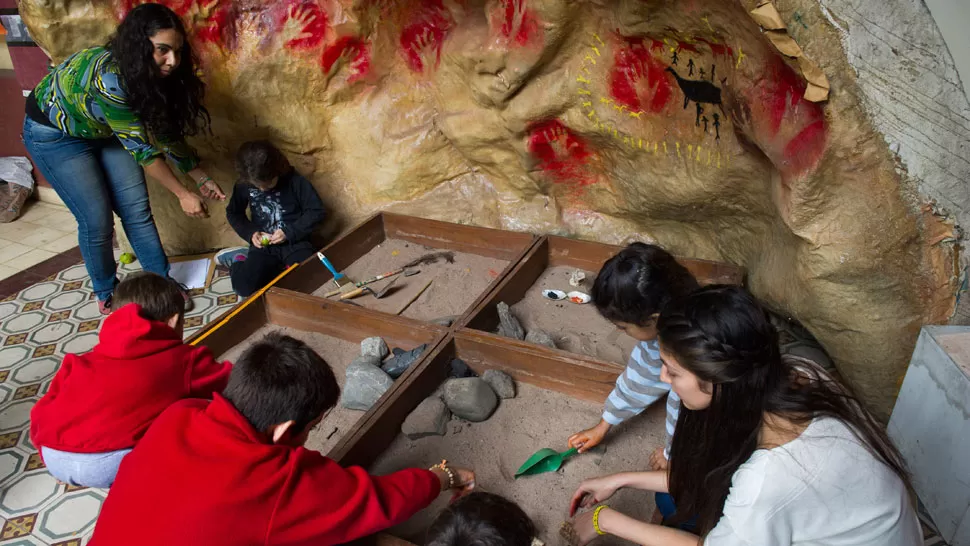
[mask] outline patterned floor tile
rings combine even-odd
[[[61,485],[48,474],[27,432],[30,408],[45,393],[65,353],[84,353],[96,345],[103,318],[91,291],[91,285],[83,264],[78,264],[0,301],[0,524],[0,545],[5,546],[81,546],[87,543],[106,491]],[[209,289],[193,291],[194,308],[186,315],[186,338],[240,301],[232,292],[228,276],[218,273]],[[119,278],[139,270],[137,263],[119,268]]]
[[[36,523],[37,519],[37,514],[29,514],[7,520],[0,532],[0,540],[4,540],[26,536],[31,534]]]

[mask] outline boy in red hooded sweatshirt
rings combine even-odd
[[[253,546],[257,545],[324,546],[346,543],[400,523],[430,504],[441,491],[450,489],[458,496],[474,488],[474,473],[442,462],[427,470],[412,468],[384,476],[372,476],[360,467],[345,468],[320,453],[302,447],[309,433],[338,402],[339,388],[330,366],[301,340],[272,333],[253,345],[235,362],[227,388],[210,401],[188,399],[176,403],[157,418],[136,449],[125,460],[103,506],[90,546],[126,546],[136,543],[142,546]]]
[[[179,286],[172,280],[150,273],[135,273],[118,285],[113,296],[115,311],[106,318],[99,334],[99,343],[87,354],[66,356],[47,393],[31,410],[31,442],[38,448],[49,472],[60,481],[78,486],[111,487],[122,460],[140,440],[154,419],[173,403],[184,398],[208,398],[225,387],[232,364],[217,362],[207,348],[183,344],[184,299]]]

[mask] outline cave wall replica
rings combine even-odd
[[[939,119],[912,131],[930,140],[903,152],[893,143],[906,131],[885,114],[896,110],[874,98],[855,61],[873,59],[874,46],[860,54],[856,27],[833,11],[859,12],[861,3],[884,15],[899,1],[783,0],[776,3],[782,27],[752,15],[758,0],[605,1],[529,0],[164,0],[188,25],[208,85],[207,104],[213,116],[212,135],[194,140],[210,172],[228,193],[233,181],[232,154],[245,139],[270,138],[308,176],[332,211],[327,230],[345,229],[379,209],[456,222],[621,243],[639,239],[659,243],[676,254],[732,262],[748,268],[750,288],[772,308],[799,319],[826,346],[842,373],[881,417],[889,414],[921,324],[946,322],[953,310],[959,277],[959,219],[970,210],[970,197],[945,201],[947,192],[967,192],[965,175],[970,112],[961,93],[963,111],[947,118],[951,135],[933,139]],[[57,62],[78,49],[104,42],[134,1],[20,0],[20,10],[34,37]],[[239,244],[217,203],[207,221],[186,220],[172,196],[150,183],[153,208],[166,249],[175,254]],[[897,80],[897,87],[919,89],[921,67],[897,61],[901,73],[915,71],[914,81]],[[944,163],[943,173],[909,174],[911,162]],[[934,46],[949,60],[944,45],[922,43],[893,53],[904,56]]]

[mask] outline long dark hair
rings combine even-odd
[[[115,34],[105,46],[119,66],[129,105],[138,115],[140,119],[154,135],[175,138],[196,134],[208,127],[210,120],[207,109],[203,105],[205,85],[196,73],[198,63],[181,20],[173,11],[163,5],[150,3],[137,6],[129,12],[117,29]],[[154,47],[150,40],[159,30],[174,29],[183,39],[180,64],[166,78],[161,75],[153,57]]]
[[[686,268],[676,261],[675,257],[665,250],[655,245],[636,242],[629,245],[605,262],[596,277],[591,292],[593,302],[600,314],[610,321],[645,326],[652,315],[657,314],[670,299],[686,295],[698,286],[696,280]]]
[[[734,473],[758,447],[759,435],[766,412],[805,426],[817,417],[832,417],[846,424],[862,444],[878,459],[892,469],[909,487],[909,476],[903,459],[882,428],[847,389],[829,377],[820,367],[801,363],[797,366],[780,355],[777,332],[770,323],[766,312],[744,288],[730,286],[709,286],[668,304],[661,313],[657,328],[661,347],[700,380],[713,384],[711,405],[703,410],[681,409],[671,448],[669,479],[670,492],[677,504],[676,520],[683,522],[694,514],[698,517],[697,529],[702,536],[711,530],[721,517]]]

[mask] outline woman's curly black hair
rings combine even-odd
[[[151,133],[157,137],[178,138],[195,134],[207,128],[210,122],[209,114],[203,103],[205,86],[195,70],[198,63],[181,20],[172,10],[160,4],[148,3],[137,6],[131,10],[118,27],[115,34],[105,46],[119,66],[128,102]],[[154,46],[150,40],[159,30],[175,29],[184,40],[180,55],[181,61],[168,77],[163,77],[153,57]]]

